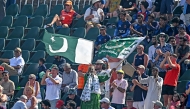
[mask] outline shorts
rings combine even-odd
[[[133,103],[133,107],[137,108],[138,109],[144,109],[144,101],[140,101],[138,102],[134,101]]]
[[[172,12],[173,0],[162,0],[160,9],[160,13],[163,14],[172,14]]]
[[[87,28],[89,25],[94,25],[92,26],[97,27],[99,24],[100,26],[100,24],[89,21],[86,23]]]
[[[174,92],[175,86],[165,85],[163,85],[162,90],[162,95],[174,95]]]

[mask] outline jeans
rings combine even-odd
[[[123,108],[123,104],[119,104],[111,103],[111,106],[115,108],[116,109],[122,109]]]

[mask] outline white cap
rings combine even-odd
[[[161,109],[163,106],[162,102],[158,101],[153,101],[154,105],[156,105],[160,107]]]
[[[103,64],[105,63],[101,60],[97,60],[96,63],[97,65],[97,63],[99,64]]]
[[[93,4],[100,1],[101,0],[92,0],[92,4]]]
[[[110,103],[110,100],[109,99],[105,97],[106,98],[104,98],[98,101],[101,102]]]

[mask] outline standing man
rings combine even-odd
[[[43,77],[41,83],[41,85],[46,85],[46,95],[45,99],[48,99],[49,100],[51,105],[51,109],[57,109],[56,106],[56,104],[60,97],[59,94],[60,96],[60,90],[62,82],[62,78],[60,78],[58,74],[59,72],[59,68],[56,66],[55,66],[50,70],[52,71],[47,70],[45,75]]]
[[[161,63],[160,66],[160,68],[167,70],[166,75],[164,81],[163,87],[162,89],[162,93],[164,100],[164,106],[166,107],[168,104],[169,103],[171,102],[173,94],[174,94],[174,90],[177,85],[177,83],[180,71],[180,66],[181,65],[177,64],[176,60],[177,62],[177,56],[178,55],[174,54],[171,55],[169,51],[164,54],[165,58],[164,59]],[[164,64],[167,62],[169,64]]]
[[[122,109],[124,104],[125,104],[126,91],[128,86],[128,82],[124,79],[123,80],[124,75],[124,71],[122,70],[118,70],[117,73],[117,79],[115,80],[111,83],[111,87],[110,91],[113,92],[112,95],[112,101],[111,103],[112,107],[116,108],[117,109]]]
[[[154,75],[147,78],[143,78],[142,80],[141,74],[139,70],[136,71],[139,75],[138,79],[141,84],[146,84],[148,85],[148,89],[147,94],[144,105],[144,109],[148,109],[148,108],[152,109],[154,106],[154,104],[150,102],[158,100],[160,100],[161,96],[161,95],[163,80],[160,76],[159,78],[158,72],[159,74],[159,69],[157,67],[153,67],[152,70],[152,75]]]
[[[167,16],[168,20],[171,19],[172,19],[173,15],[172,13],[173,5],[174,5],[173,0],[162,0],[160,10],[160,14],[163,15]]]
[[[7,70],[10,74],[10,76],[15,75],[21,74],[24,66],[25,64],[24,59],[22,57],[22,50],[18,47],[16,48],[15,48],[14,52],[14,56],[16,56],[10,59],[6,59],[0,58],[0,61],[6,62],[8,63],[2,63],[1,66],[3,66],[5,70]],[[10,65],[6,64],[9,63],[10,63]]]

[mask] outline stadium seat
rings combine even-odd
[[[13,17],[10,15],[5,16],[2,20],[1,19],[0,26],[8,26],[10,28],[12,26],[13,22]]]
[[[32,27],[28,32],[26,35],[26,37],[25,35],[23,39],[27,39],[31,38],[38,39],[39,37],[40,28],[38,27]]]
[[[76,13],[79,13],[79,9],[78,5],[73,5],[73,8]]]
[[[19,16],[17,20],[13,23],[12,27],[23,26],[23,27],[27,27],[28,23],[28,19],[27,16],[21,15],[23,16]]]
[[[30,52],[27,50],[22,50],[22,56],[26,64],[29,60],[30,56]]]
[[[186,71],[185,71],[183,75],[180,77],[178,81],[190,80],[190,69]]]
[[[58,4],[60,5],[55,5],[53,9],[50,11],[50,15],[48,16],[53,16],[53,18],[56,14],[60,15],[61,11],[65,8],[63,8],[63,5]]]
[[[46,69],[49,69],[52,65],[52,63],[45,63]]]
[[[0,26],[0,38],[7,38],[8,37],[9,29],[7,26]]]
[[[187,81],[180,81],[177,85],[177,93],[181,93],[180,94],[185,92],[186,88],[186,84],[190,81],[189,80]]]
[[[85,39],[90,40],[96,40],[97,37],[100,33],[98,28],[97,27],[94,27],[90,28],[85,37]]]
[[[49,28],[44,28],[48,31],[46,32],[53,33],[54,35],[55,31],[54,27],[47,27]]]
[[[24,15],[30,18],[32,16],[33,12],[33,8],[32,4],[28,4],[24,5],[19,15],[19,16]]]
[[[76,23],[72,25],[72,29],[73,28],[85,27],[86,22],[84,21],[84,17],[81,17],[81,19],[80,17]]]
[[[46,93],[44,88],[40,88],[41,95],[42,99],[45,99],[45,93]]]
[[[40,50],[36,52],[35,53],[31,58],[30,57],[29,63],[38,63],[39,59],[41,58],[45,58],[45,51]]]
[[[65,35],[69,36],[70,34],[70,28],[60,28],[58,32],[56,33],[58,34]]]
[[[35,47],[35,39],[34,38],[30,38],[28,39],[22,44],[21,48],[22,50],[26,50],[33,51]]]
[[[115,28],[107,28],[106,31],[106,33],[112,37],[113,39],[114,36]]]
[[[17,16],[19,11],[19,7],[18,4],[11,4],[6,10],[6,15],[10,15],[15,17],[16,16]]]
[[[46,18],[44,22],[44,25],[46,25],[52,22],[52,21],[54,17],[55,16],[51,16],[47,18]]]
[[[5,50],[13,50],[17,47],[20,47],[20,39],[18,38],[13,38],[15,39],[11,39],[4,49]]]
[[[13,101],[15,101],[15,102],[19,99],[21,95],[23,95],[24,88],[20,88],[17,93],[14,93]],[[25,84],[26,84],[26,83],[25,82]]]
[[[113,24],[115,25],[117,23],[118,19],[118,17],[113,17],[107,20],[109,21],[106,23]]]
[[[38,66],[40,66],[36,63],[32,63],[34,64],[30,64],[27,68],[25,72],[24,70],[24,73],[21,75],[26,76],[31,74],[35,74],[35,76],[38,72]]]
[[[45,29],[43,28],[41,29],[40,34],[37,40],[42,40],[45,30],[47,30],[47,32],[52,33],[53,33],[54,35],[55,31],[54,27],[50,27],[46,28]]]
[[[19,87],[25,87],[26,84],[29,80],[29,75],[23,75],[22,79],[19,84]],[[30,70],[33,71],[33,69]],[[32,75],[32,72],[31,73]]]
[[[5,39],[4,38],[0,38],[0,50],[1,52],[4,48],[5,46]]]
[[[80,38],[84,38],[86,34],[86,29],[84,27],[80,27],[76,29],[72,35],[72,36]]]
[[[32,19],[28,26],[28,28],[37,27],[42,28],[43,26],[44,21],[44,17],[42,16],[36,16],[36,17]]]
[[[42,42],[40,42],[36,47],[34,51],[43,50],[45,50],[45,44]]]
[[[13,50],[6,50],[8,51],[3,51],[3,55],[2,53],[1,58],[9,59],[13,58],[14,54]],[[1,64],[3,62],[1,61],[0,61]]]
[[[133,63],[134,58],[135,54],[138,54],[136,52],[132,52],[127,58],[127,62],[131,64]]]
[[[54,56],[48,56],[46,59],[46,63],[51,63],[52,64],[54,60]]]
[[[81,15],[85,14],[86,10],[91,6],[89,5],[85,5],[81,12]]]
[[[16,76],[9,76],[9,79],[14,82],[15,86],[15,88],[17,88],[19,83],[19,76],[15,75]]]
[[[8,39],[19,38],[20,38],[20,39],[24,37],[24,27],[20,26],[19,26],[15,27],[15,28],[10,34],[8,37]]]
[[[32,16],[32,17],[41,16],[46,17],[48,13],[48,5],[46,4],[41,4],[41,6],[40,4],[38,8],[37,8]]]

